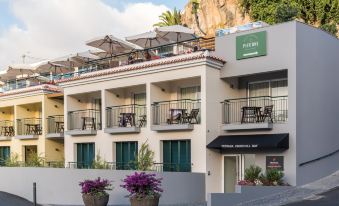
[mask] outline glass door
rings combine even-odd
[[[93,163],[93,161],[95,158],[95,144],[93,143],[78,143],[77,146],[77,168],[91,168]]]
[[[4,165],[6,160],[9,158],[10,158],[10,147],[8,146],[2,146],[4,147],[0,147],[0,165]]]
[[[163,171],[169,171],[186,172],[190,172],[191,170],[191,145],[190,140],[181,140],[179,141],[163,141]]]
[[[135,166],[135,160],[137,159],[138,147],[138,142],[116,142],[116,169],[119,170],[125,170],[136,169]]]

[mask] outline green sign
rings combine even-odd
[[[245,35],[239,36],[236,37],[236,59],[238,60],[255,57],[261,56],[265,56],[267,54],[266,43],[266,31],[261,31],[263,32],[259,32]]]

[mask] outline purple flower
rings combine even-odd
[[[78,184],[81,186],[81,193],[84,194],[89,194],[98,196],[102,196],[107,195],[107,190],[112,190],[111,185],[111,181],[110,181],[106,179],[101,179],[99,176],[97,179],[93,180],[86,180]]]
[[[124,184],[119,186],[126,189],[129,193],[129,197],[142,198],[147,197],[151,197],[160,196],[160,195],[163,191],[163,189],[161,189],[161,184],[162,178],[156,178],[156,174],[148,174],[144,172],[139,173],[135,172],[135,173],[126,177],[123,181]]]

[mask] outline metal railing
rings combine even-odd
[[[221,102],[222,106],[222,118],[223,124],[240,123],[258,123],[266,121],[272,121],[273,123],[288,122],[288,96],[278,96],[274,97],[268,96],[260,96],[262,97],[243,98],[233,99],[229,99]]]
[[[47,117],[47,132],[48,134],[59,133],[64,133],[64,115],[53,115],[55,116],[51,116]]]
[[[71,130],[101,130],[101,110],[88,109],[86,110],[82,110],[72,111],[68,112],[68,129]]]
[[[15,135],[14,126],[14,122],[9,120],[4,120],[0,121],[0,136],[11,137]]]
[[[21,119],[17,119],[16,121],[17,127],[17,135],[42,135],[42,119],[40,118],[25,118]]]
[[[141,127],[145,127],[146,125],[146,105],[142,105],[133,104],[129,105],[124,105],[109,107],[106,108],[106,128],[125,127],[134,127],[132,126]]]
[[[105,162],[98,167],[97,168],[94,164],[79,162],[68,162],[66,166],[67,168],[76,169],[98,169],[119,170],[137,170],[137,168],[136,163],[132,162],[127,162],[129,163],[123,162]],[[191,172],[193,166],[189,163],[180,163],[182,164],[176,163],[153,163],[153,164],[150,169],[150,171],[163,172]]]
[[[189,124],[187,123],[196,124],[200,124],[200,112],[201,114],[200,105],[200,99],[181,99],[179,100],[175,100],[158,102],[154,102],[152,105],[153,125],[176,124]]]

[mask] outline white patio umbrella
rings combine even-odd
[[[32,64],[31,65],[34,71],[38,73],[45,73],[52,72],[57,73],[57,69],[59,69],[61,73],[62,72],[62,68],[65,68],[66,66],[62,64],[54,63],[49,60],[44,60],[46,61],[43,61]]]
[[[140,46],[144,48],[158,47],[159,46],[171,43],[171,41],[167,38],[163,38],[160,36],[154,31],[149,31],[151,32],[148,32],[132,36],[127,37],[125,38],[126,40],[127,41]]]
[[[123,40],[113,36],[114,35],[105,35],[107,36],[103,36],[92,39],[86,42],[86,45],[91,46],[95,48],[98,48],[109,53],[109,54],[113,56],[114,55],[126,53],[130,52],[130,51],[142,49],[138,46],[129,42]]]
[[[0,72],[0,80],[5,81],[18,78],[23,78],[34,74],[35,73],[32,66],[29,64],[15,64],[10,66],[5,70]]]
[[[175,42],[179,42],[191,40],[196,38],[196,35],[194,34],[194,30],[191,29],[180,25],[173,25],[171,26],[159,27],[155,29],[155,31],[158,37],[165,39],[167,39],[170,41]]]

